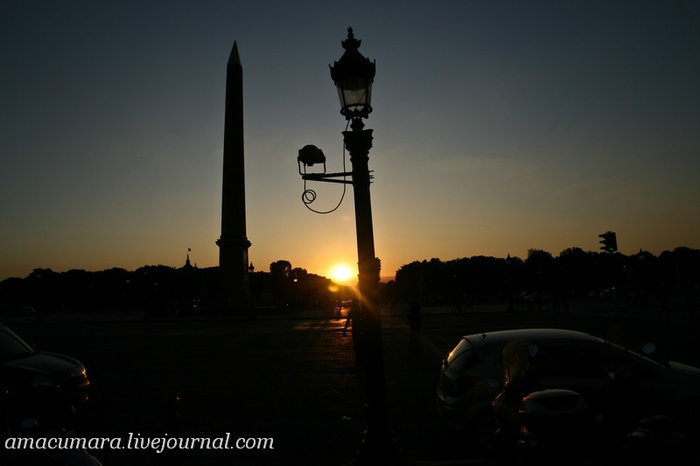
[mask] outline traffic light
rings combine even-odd
[[[608,252],[613,253],[617,251],[616,233],[611,231],[607,232],[599,235],[597,235],[603,239],[600,242],[602,245],[600,249]]]

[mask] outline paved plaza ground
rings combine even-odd
[[[136,315],[92,316],[46,319],[41,323],[10,323],[11,327],[42,349],[74,355],[86,364],[93,386],[91,403],[80,412],[76,432],[82,436],[126,437],[130,434],[156,438],[168,430],[182,436],[219,438],[229,432],[232,438],[274,438],[274,450],[156,453],[151,450],[103,450],[93,452],[105,465],[279,465],[302,464],[339,465],[346,463],[360,446],[365,419],[362,383],[355,365],[351,336],[343,336],[344,319],[330,318],[311,312],[288,315],[260,312],[256,319],[201,316],[172,317],[143,321]],[[384,356],[391,424],[399,445],[420,465],[475,464],[483,461],[444,430],[435,411],[435,390],[441,360],[462,335],[498,329],[530,327],[558,327],[579,329],[603,336],[610,333],[623,334],[634,345],[653,340],[669,357],[700,366],[700,347],[697,343],[698,321],[683,313],[587,312],[520,311],[508,314],[498,306],[478,308],[468,313],[456,313],[447,308],[424,309],[420,334],[411,334],[406,317],[400,309],[389,311],[383,319]],[[176,420],[167,400],[180,396]]]

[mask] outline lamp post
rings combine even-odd
[[[341,106],[340,112],[350,123],[351,131],[343,131],[344,144],[350,155],[352,171],[340,173],[325,173],[325,157],[319,148],[309,145],[301,149],[298,157],[299,171],[304,180],[353,184],[358,258],[358,284],[359,292],[358,313],[353,325],[353,332],[360,330],[359,352],[364,373],[367,405],[367,427],[362,446],[354,463],[363,465],[376,464],[389,465],[407,464],[411,461],[396,447],[388,425],[380,314],[376,300],[380,276],[380,261],[375,255],[370,192],[369,150],[372,146],[372,129],[364,129],[363,117],[367,119],[371,110],[371,89],[375,74],[375,64],[358,51],[361,41],[354,38],[352,28],[348,28],[348,37],[341,42],[345,51],[341,58],[330,67],[331,76],[337,88]],[[316,164],[323,164],[323,173],[308,173],[306,168]]]

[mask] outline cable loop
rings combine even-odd
[[[310,204],[314,202],[317,196],[316,192],[314,190],[310,189],[305,189],[303,193],[302,194],[302,200],[304,204],[308,206]]]

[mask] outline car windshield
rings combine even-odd
[[[609,345],[612,355],[617,354],[617,358],[628,365],[633,363],[628,359],[631,357],[641,359],[652,365],[664,367],[667,365],[663,364],[654,358],[631,349],[627,348],[616,343],[608,342],[606,343]]]
[[[18,358],[31,355],[35,352],[32,347],[26,343],[18,336],[7,327],[0,327],[0,359],[5,360]]]

